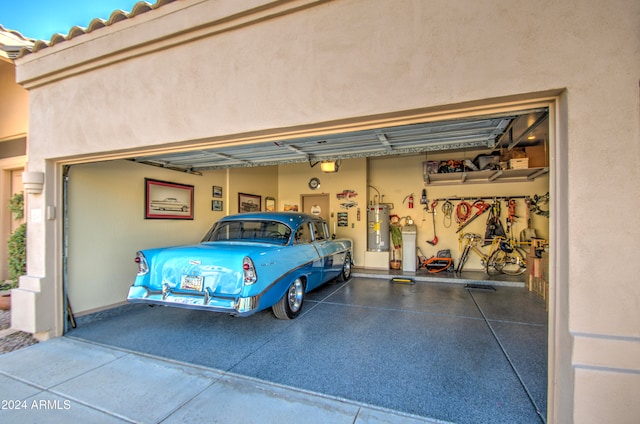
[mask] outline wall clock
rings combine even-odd
[[[320,181],[319,179],[314,177],[310,179],[308,185],[310,189],[315,190],[319,188],[320,186]]]

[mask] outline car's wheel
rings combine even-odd
[[[284,295],[272,308],[274,315],[279,319],[293,319],[297,317],[301,311],[304,299],[305,286],[303,281],[298,277],[289,287],[287,291]]]
[[[340,274],[337,278],[339,282],[345,282],[350,279],[351,273],[351,260],[350,253],[346,253],[343,264],[342,270]]]

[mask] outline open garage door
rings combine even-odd
[[[478,198],[487,204],[505,205],[500,218],[509,228],[509,237],[519,240],[523,230],[534,230],[541,239],[549,239],[549,210],[540,202],[534,211],[525,201],[544,197],[549,191],[549,109],[543,106],[510,113],[337,132],[317,130],[323,134],[253,140],[186,147],[183,151],[141,152],[107,161],[76,163],[68,167],[65,176],[65,291],[81,326],[112,313],[120,314],[130,306],[122,307],[137,269],[133,259],[137,249],[198,242],[217,218],[239,212],[248,200],[264,211],[269,204],[277,210],[302,210],[302,195],[320,195],[329,197],[330,228],[337,237],[354,240],[354,274],[359,278],[349,292],[367,293],[367,284],[378,292],[391,284],[375,276],[391,277],[404,274],[402,270],[390,270],[390,259],[400,253],[391,248],[383,252],[369,249],[366,207],[371,204],[385,204],[404,226],[411,221],[416,225],[416,261],[448,249],[457,266],[465,233],[485,234],[488,211],[458,234],[457,205],[466,202],[472,205]],[[462,272],[432,274],[422,269],[425,280],[433,282],[477,281],[490,288],[492,284],[519,287],[525,295],[530,317],[536,315],[535,323],[524,323],[535,330],[535,346],[537,370],[509,360],[503,365],[506,373],[526,371],[520,382],[527,392],[520,402],[535,409],[529,416],[544,416],[546,408],[545,367],[547,324],[543,302],[524,288],[530,288],[546,299],[541,270],[497,281],[487,281],[482,258],[472,253]],[[145,190],[149,181],[165,183],[173,188],[188,187],[193,190],[192,216],[161,219],[148,217]],[[473,287],[466,290],[487,323],[500,316],[492,302],[501,297],[472,293]],[[511,313],[518,314],[519,290],[508,287],[498,290],[509,299]],[[102,342],[102,336],[80,328],[76,336]],[[492,358],[500,360],[519,344],[503,347],[504,355],[496,350]],[[393,294],[404,297],[414,290],[393,287]],[[334,172],[322,172],[322,162],[335,162]],[[137,325],[122,315],[113,322]],[[492,332],[499,344],[511,340]],[[510,210],[511,200],[517,201],[517,210]],[[442,295],[443,287],[428,287]],[[382,406],[402,409],[401,403]],[[536,390],[529,393],[532,380]],[[318,301],[327,295],[318,293]]]
[[[306,131],[319,133],[296,138],[290,135],[252,142],[252,138],[233,144],[221,143],[151,154],[139,154],[117,160],[73,164],[67,169],[65,228],[67,243],[65,279],[68,299],[76,314],[82,315],[122,304],[136,271],[132,260],[137,249],[198,242],[213,223],[223,215],[240,212],[241,195],[256,201],[259,209],[265,210],[267,198],[280,210],[298,209],[302,194],[328,194],[330,198],[330,228],[335,235],[355,240],[354,260],[356,268],[389,269],[389,257],[402,254],[391,247],[379,257],[368,253],[366,211],[367,204],[382,203],[390,205],[392,214],[418,224],[416,259],[432,256],[441,250],[450,250],[455,263],[460,253],[456,217],[442,208],[448,198],[471,202],[475,199],[518,199],[518,221],[510,223],[511,236],[517,239],[524,228],[536,228],[540,238],[548,238],[548,218],[529,214],[524,198],[545,195],[548,191],[548,147],[549,137],[548,108],[543,106],[496,114],[364,129],[348,132]],[[194,188],[193,219],[150,219],[145,213],[145,183],[150,180]],[[516,169],[505,169],[515,152],[530,156],[532,162]],[[483,258],[472,254],[465,270],[483,272]],[[458,169],[429,169],[427,164],[452,162],[464,164]],[[338,163],[338,172],[324,173],[318,165],[328,161]],[[477,227],[467,227],[464,231],[484,234],[485,215]],[[434,240],[434,229],[440,239],[437,246],[427,243]],[[415,199],[413,205],[408,202],[409,195]],[[420,199],[424,190],[427,199]]]

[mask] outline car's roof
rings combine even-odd
[[[306,220],[323,220],[320,217],[308,214],[297,212],[249,212],[226,216],[219,221],[240,220],[271,220],[284,223],[292,227],[296,227]]]

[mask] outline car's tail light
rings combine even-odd
[[[244,281],[243,279],[245,285],[250,285],[254,284],[257,280],[257,276],[256,274],[254,265],[252,261],[249,257],[244,257],[243,262],[243,269]]]
[[[138,275],[142,275],[146,274],[149,270],[147,262],[145,257],[142,252],[137,252],[134,260],[138,265]]]

